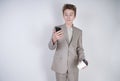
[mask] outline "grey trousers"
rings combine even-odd
[[[56,81],[78,81],[78,73],[80,72],[68,72],[67,70],[67,72],[63,74],[59,73],[56,73]]]

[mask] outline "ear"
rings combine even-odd
[[[74,16],[74,21],[76,17],[77,16]]]

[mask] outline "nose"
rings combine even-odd
[[[67,20],[70,20],[70,16],[67,16]]]

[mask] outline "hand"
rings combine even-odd
[[[56,32],[54,28],[53,35],[52,39],[54,44],[57,40],[62,39],[63,35],[63,31],[61,30]]]

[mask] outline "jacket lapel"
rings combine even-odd
[[[69,45],[71,44],[75,36],[75,31],[74,27],[71,28],[73,29],[72,33],[71,42],[70,40]]]
[[[67,43],[68,45],[69,43],[68,32],[66,26],[64,24],[63,28],[65,39]]]
[[[69,46],[74,38],[75,32],[74,26],[73,28],[71,40],[69,43],[68,32],[66,26],[64,24],[63,28],[65,39],[67,42],[68,46]]]

